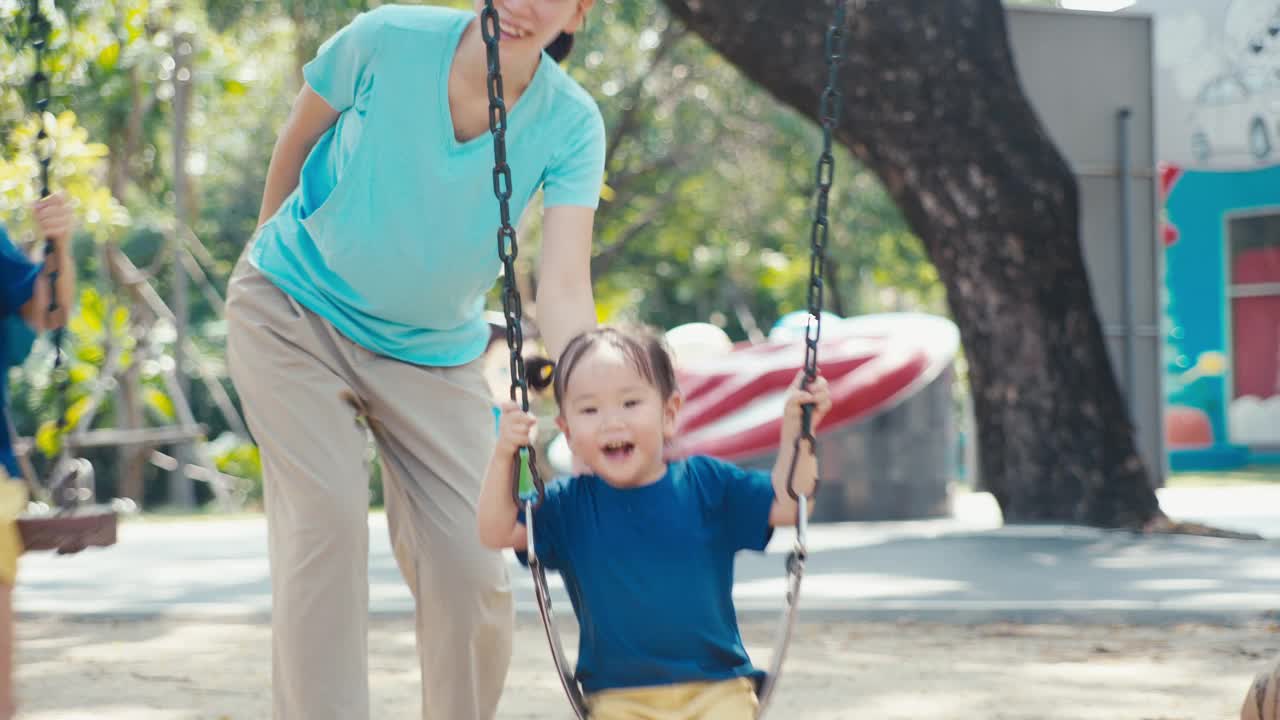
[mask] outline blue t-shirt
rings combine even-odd
[[[436,7],[387,5],[361,15],[325,42],[303,72],[309,86],[342,114],[319,140],[302,166],[298,187],[257,234],[249,258],[274,283],[354,341],[375,352],[415,364],[445,366],[464,364],[482,355],[490,331],[482,315],[484,298],[500,271],[497,240],[499,209],[494,193],[492,136],[487,131],[463,144],[456,140],[448,98],[448,79],[457,45],[475,13]],[[512,175],[511,211],[514,222],[540,187],[544,192],[544,206],[597,206],[602,185],[605,149],[603,121],[594,100],[545,53],[528,88],[508,111],[507,148]]]
[[[769,473],[750,471],[703,455],[669,464],[667,474],[656,483],[639,488],[615,489],[596,476],[579,476],[552,482],[534,517],[536,552],[546,568],[560,571],[580,626],[577,678],[585,692],[757,676],[742,642],[732,598],[735,553],[743,549],[763,551],[772,534],[768,516],[775,497]]]
[[[32,297],[40,266],[32,261],[18,248],[13,244],[4,228],[0,225],[0,462],[11,477],[20,477],[20,472],[12,447],[8,415],[7,390],[8,371],[12,367],[21,363],[30,351],[35,334],[19,313],[22,307]]]

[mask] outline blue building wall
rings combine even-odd
[[[1280,212],[1280,165],[1256,169],[1232,171],[1187,170],[1166,172],[1165,235],[1165,304],[1167,429],[1171,469],[1208,469],[1236,467],[1248,464],[1280,462],[1280,454],[1264,448],[1231,443],[1231,391],[1232,356],[1228,217],[1239,213]]]

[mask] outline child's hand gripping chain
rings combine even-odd
[[[496,453],[500,455],[513,456],[522,448],[532,444],[537,423],[536,417],[530,413],[521,410],[520,406],[513,402],[506,402],[501,405]]]
[[[817,486],[817,462],[812,444],[802,442],[804,405],[811,404],[810,431],[815,430],[832,406],[829,386],[824,377],[818,375],[808,387],[804,387],[805,373],[799,372],[789,388],[782,423],[779,453],[772,474],[776,498],[770,518],[775,527],[796,524],[797,501],[791,494],[792,489],[797,496],[812,496]],[[810,501],[806,506],[808,512],[812,512],[813,505]]]
[[[519,451],[533,442],[537,421],[535,416],[525,411],[516,402],[506,402],[501,405],[497,442],[487,470],[481,493],[479,515],[479,530],[482,543],[491,548],[512,548],[518,551],[526,550],[528,541],[524,526],[518,523],[518,504],[510,489],[510,479],[516,466]]]

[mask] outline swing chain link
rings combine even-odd
[[[836,0],[832,20],[825,37],[824,54],[827,64],[827,83],[821,96],[819,114],[823,136],[821,153],[815,169],[815,214],[810,239],[810,270],[807,297],[809,315],[805,328],[805,350],[803,387],[807,388],[815,379],[818,372],[817,357],[821,328],[821,316],[823,304],[826,251],[829,237],[830,223],[828,218],[829,194],[834,179],[835,161],[833,150],[835,129],[838,127],[843,96],[839,84],[839,70],[844,55],[846,5],[844,0]],[[787,492],[792,499],[798,501],[799,497],[794,487],[794,471],[801,443],[808,443],[810,452],[817,453],[816,440],[812,426],[812,404],[805,404],[802,409],[801,431],[796,441],[787,483]],[[815,478],[814,494],[818,491]]]
[[[506,142],[507,118],[499,50],[500,20],[492,0],[486,0],[480,15],[481,30],[487,57],[487,88],[489,104],[489,125],[494,147],[493,190],[499,206],[500,222],[497,234],[498,254],[503,266],[503,276],[501,296],[509,357],[511,401],[518,401],[525,412],[529,411],[528,385],[523,353],[522,303],[516,282],[518,247],[517,233],[512,224],[510,205],[513,186],[511,170],[507,162]],[[521,453],[525,454],[532,482],[537,494],[537,505],[545,496],[545,487],[537,468],[536,449],[530,445],[518,451],[512,470],[512,497],[520,504]]]
[[[511,223],[509,204],[513,185],[505,145],[507,112],[504,99],[499,53],[500,20],[492,0],[486,0],[480,15],[481,30],[488,63],[487,85],[489,104],[489,123],[494,145],[493,189],[499,204],[498,254],[503,266],[502,300],[511,375],[510,395],[513,403],[519,394],[522,410],[529,410],[527,372],[522,353],[523,339],[521,298],[516,284],[517,233]],[[511,492],[517,506],[524,508],[527,539],[527,562],[534,579],[534,589],[540,616],[559,678],[575,715],[582,720],[589,716],[579,685],[565,656],[556,626],[544,569],[536,553],[534,525],[535,510],[545,498],[545,487],[538,471],[536,450],[530,445],[517,451],[512,471]],[[536,496],[525,499],[520,496],[521,452],[525,457]]]
[[[35,147],[40,169],[40,195],[42,199],[50,196],[50,169],[54,153],[54,141],[48,130],[47,116],[52,92],[51,78],[46,69],[46,60],[52,33],[52,23],[43,11],[40,0],[31,2],[28,31],[35,56],[34,71],[29,81],[28,86],[37,121],[37,131]],[[52,344],[54,352],[52,374],[56,379],[56,431],[62,445],[61,454],[65,460],[68,452],[64,435],[67,429],[67,399],[70,388],[70,374],[66,366],[64,350],[65,323],[59,323],[52,331]],[[45,238],[44,260],[50,291],[47,315],[51,317],[59,311],[57,288],[60,263],[64,260],[59,256],[52,238]],[[80,498],[79,489],[55,477],[51,488],[59,491],[53,499],[59,508],[68,508],[77,504]]]
[[[825,57],[827,64],[827,82],[821,97],[819,116],[823,133],[822,151],[815,169],[816,183],[815,214],[810,241],[811,259],[808,292],[808,317],[805,330],[805,351],[803,388],[807,388],[817,377],[817,353],[820,335],[826,248],[829,236],[828,199],[834,176],[833,134],[839,123],[842,94],[839,88],[838,70],[843,58],[845,38],[846,0],[833,0],[834,9],[825,40]],[[787,478],[787,493],[797,503],[795,542],[785,561],[787,580],[786,608],[781,619],[773,657],[759,692],[756,720],[763,720],[768,713],[795,626],[797,605],[807,557],[807,529],[809,499],[818,492],[818,477],[809,495],[798,494],[794,487],[795,473],[802,443],[807,443],[809,451],[817,455],[817,445],[812,426],[812,403],[802,406],[801,430],[795,440]]]

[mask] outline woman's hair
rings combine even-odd
[[[557,63],[561,63],[569,56],[574,44],[574,34],[562,32],[544,49]]]
[[[548,378],[543,364],[550,364],[544,359],[526,360],[528,383],[539,390],[551,384],[557,404],[562,404],[571,377],[578,364],[593,349],[602,345],[616,348],[643,378],[656,388],[664,401],[677,391],[677,382],[671,357],[662,338],[654,333],[643,329],[610,327],[606,326],[593,329],[578,335],[569,342]]]

